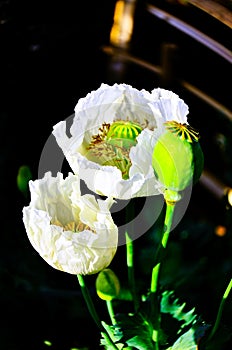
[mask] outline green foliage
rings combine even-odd
[[[120,345],[119,341],[120,337],[119,337],[115,334],[114,327],[115,326],[110,326],[103,321],[102,320],[102,324],[104,328],[110,337],[113,342],[118,344],[117,345],[118,349],[123,349],[124,345],[121,343]],[[102,346],[103,346],[108,350],[115,350],[110,341],[110,340],[105,337],[103,333],[102,332],[102,337],[100,342]]]
[[[196,347],[200,340],[204,335],[209,326],[204,323],[196,314],[194,308],[188,311],[186,303],[182,303],[174,295],[174,291],[163,291],[161,298],[161,327],[159,330],[159,337],[160,349],[173,350],[196,350]],[[125,314],[121,313],[116,316],[117,325],[111,326],[103,323],[104,328],[106,329],[111,338],[117,345],[118,349],[123,349],[129,347],[139,350],[153,350],[155,345],[152,339],[153,331],[153,327],[149,319],[150,308],[149,305],[149,294],[148,297],[143,299],[141,307],[141,311],[135,314]],[[102,339],[101,344],[105,346],[105,349],[112,350],[112,345],[107,343],[107,339]]]
[[[154,350],[154,344],[152,340],[152,333],[153,331],[152,326],[140,312],[136,314],[121,314],[117,315],[117,324],[114,326],[109,326],[104,323],[103,326],[111,336],[111,338],[117,345],[119,349],[123,349],[127,347],[133,347],[133,349],[142,350]],[[113,349],[107,343],[105,339],[101,339],[101,345],[105,345],[107,350]]]
[[[152,326],[148,320],[140,313],[135,314],[129,314],[125,315],[121,314],[117,316],[117,326],[115,327],[115,331],[116,335],[120,337],[120,342],[126,343],[128,347],[131,346],[139,350],[151,350],[154,348],[154,344],[152,340],[152,334],[153,330]]]
[[[198,349],[199,344],[204,337],[206,333],[210,326],[203,321],[195,312],[195,308],[188,310],[186,302],[182,303],[176,298],[173,291],[165,291],[162,293],[161,304],[161,317],[165,321],[161,323],[163,328],[161,334],[166,334],[166,344],[163,342],[164,345],[168,345],[169,347],[164,346],[164,349],[169,350],[194,350]],[[174,330],[173,335],[171,335],[170,329]],[[213,350],[214,348],[210,348],[208,349]],[[204,346],[202,349],[206,349]],[[166,317],[168,314],[169,318]]]
[[[180,304],[178,298],[174,298],[174,291],[166,291],[162,293],[161,306],[161,312],[164,313],[168,313],[172,315],[172,317],[181,322],[180,328],[178,333],[185,327],[191,324],[193,324],[197,317],[194,309],[189,310],[191,311],[185,312],[184,310],[186,306],[186,303],[184,303]]]
[[[191,328],[185,333],[177,339],[173,346],[169,347],[167,350],[195,350],[197,349],[197,345],[194,334],[195,333],[193,328]]]

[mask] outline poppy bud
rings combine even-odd
[[[96,282],[96,290],[99,297],[103,300],[108,301],[112,300],[118,296],[120,289],[120,283],[118,278],[115,274],[111,269],[105,269],[101,271],[100,271],[97,277]]]

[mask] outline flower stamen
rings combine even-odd
[[[136,145],[137,141],[136,139],[142,130],[142,127],[138,123],[126,121],[118,120],[111,124],[107,123],[103,123],[99,130],[98,134],[92,136],[92,140],[87,148],[88,152],[88,158],[102,165],[107,166],[115,166],[121,171],[123,179],[129,179],[129,170],[131,166],[131,161],[129,155],[131,147]]]
[[[107,136],[108,133],[110,128],[110,124],[108,123],[103,123],[101,127],[99,129],[99,133],[97,135],[93,135],[92,138],[92,142],[91,140],[90,146],[91,148],[91,145],[95,145],[95,144],[103,141],[106,140]]]
[[[93,231],[89,226],[85,224],[80,221],[77,224],[75,221],[71,221],[68,223],[64,225],[57,219],[53,221],[52,220],[51,224],[61,227],[62,227],[64,231],[70,231],[78,233],[83,231],[85,230],[89,230],[93,232]]]

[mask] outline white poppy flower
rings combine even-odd
[[[81,196],[80,191],[80,181],[79,176],[70,173],[64,180],[61,172],[54,178],[49,171],[42,179],[29,182],[31,197],[31,201],[29,206],[23,208],[23,220],[29,240],[34,248],[48,264],[57,269],[72,274],[81,274],[83,275],[96,273],[107,267],[111,262],[116,252],[118,240],[118,230],[113,221],[109,210],[113,203],[113,199],[101,200],[96,201],[95,197],[88,194]]]
[[[122,199],[129,199],[135,197],[149,196],[163,193],[165,187],[157,180],[152,167],[152,156],[155,143],[157,139],[165,130],[164,123],[168,121],[173,121],[183,124],[187,123],[188,106],[173,92],[159,88],[155,89],[150,93],[145,90],[138,90],[126,84],[115,84],[111,86],[103,83],[98,90],[90,92],[86,97],[79,100],[75,108],[75,116],[70,130],[71,138],[66,134],[66,121],[62,121],[54,126],[53,133],[69,164],[74,173],[80,170],[80,176],[86,183],[89,189],[101,195]]]

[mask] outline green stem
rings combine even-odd
[[[175,202],[166,201],[166,210],[162,237],[156,252],[155,260],[155,264],[152,270],[151,287],[150,291],[151,301],[151,311],[154,325],[153,332],[153,339],[155,343],[155,350],[159,350],[158,337],[159,330],[160,326],[160,308],[158,300],[158,295],[159,279],[161,264],[166,252],[167,245],[171,229],[173,218],[175,206]]]
[[[134,307],[135,311],[137,311],[139,306],[139,303],[136,290],[136,286],[134,272],[134,266],[133,255],[134,251],[133,246],[133,241],[130,237],[128,233],[126,231],[126,254],[127,258],[128,278],[129,286],[133,299],[134,303]]]
[[[116,324],[115,314],[114,312],[112,300],[107,300],[106,303],[107,305],[107,309],[113,326],[114,325]]]
[[[214,326],[208,338],[209,341],[212,337],[213,337],[217,330],[219,326],[221,319],[224,306],[226,299],[227,299],[230,292],[232,288],[232,279],[231,279],[225,291],[220,304],[219,307],[217,315]]]
[[[105,330],[101,323],[96,310],[94,306],[93,302],[88,289],[86,286],[84,278],[82,275],[77,275],[78,281],[81,288],[82,294],[84,298],[90,314],[101,332],[103,337],[109,342],[111,343],[113,349],[118,350],[118,349],[114,343],[113,342],[111,338]]]
[[[166,211],[164,225],[163,233],[158,247],[156,252],[155,263],[152,272],[151,289],[151,293],[156,293],[158,289],[158,284],[159,274],[161,263],[165,254],[168,241],[171,229],[174,212],[175,206],[175,204],[172,204],[166,203]]]

